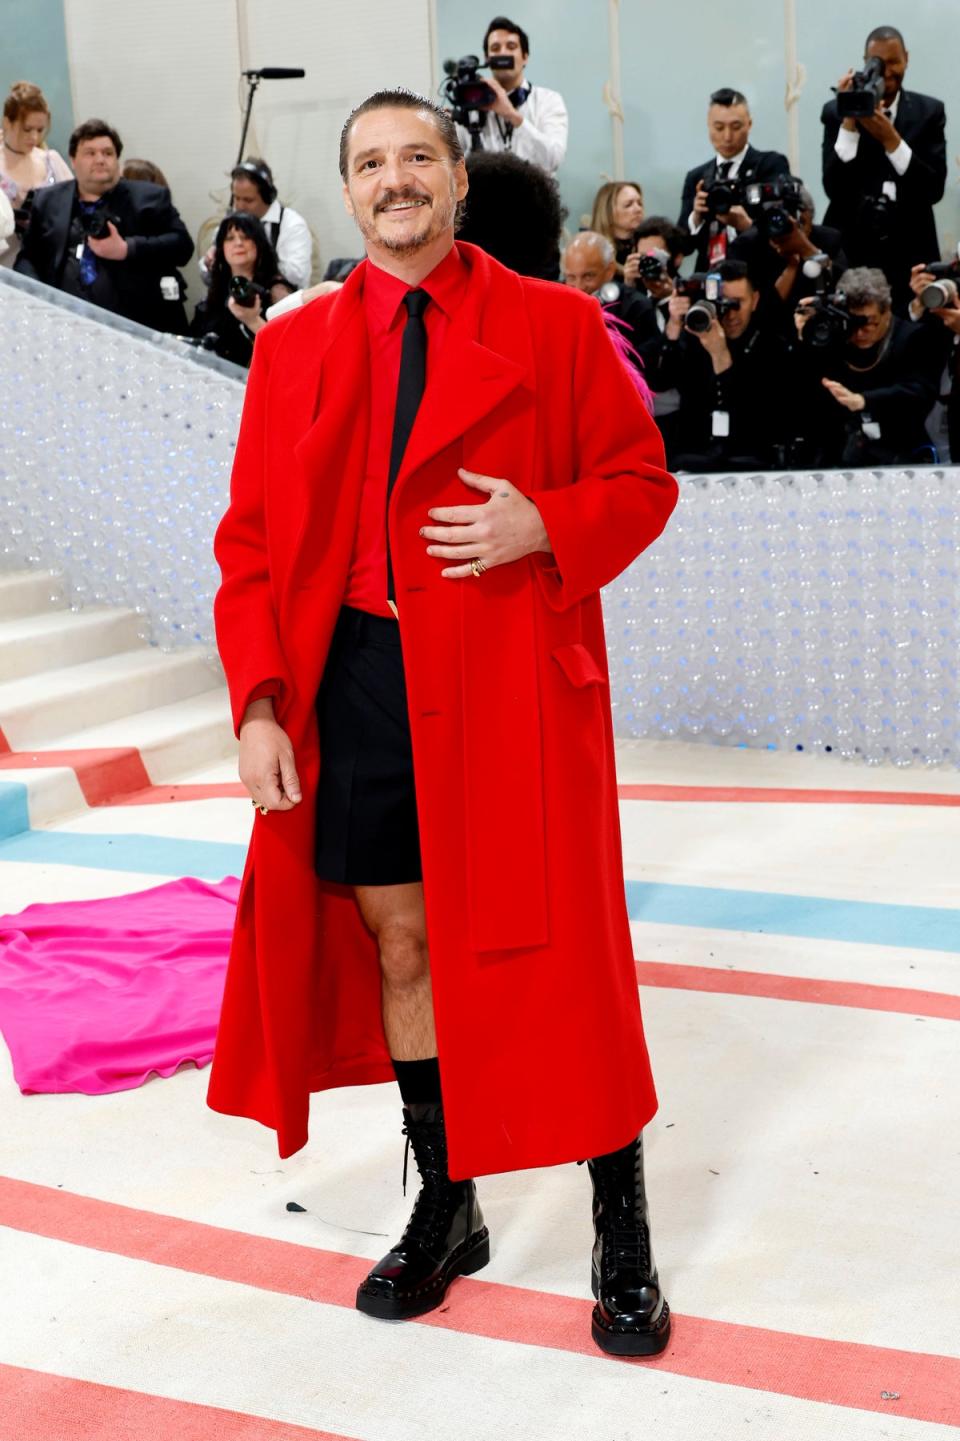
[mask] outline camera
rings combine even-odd
[[[801,332],[801,344],[819,350],[837,347],[846,342],[854,332],[866,323],[866,317],[852,315],[849,310],[846,295],[839,290],[831,294],[815,296],[806,308],[811,313]]]
[[[444,62],[444,70],[447,77],[441,87],[441,95],[449,103],[453,121],[469,127],[471,113],[487,110],[496,102],[495,92],[479,75],[480,70],[486,68],[492,71],[513,69],[514,61],[510,56],[494,56],[484,65],[476,55],[466,55],[457,60],[449,59]]]
[[[269,294],[266,288],[252,281],[241,275],[234,275],[230,282],[230,296],[238,306],[246,308],[253,306],[259,296],[262,308],[269,301]]]
[[[726,213],[734,206],[743,205],[745,198],[744,191],[738,180],[722,179],[716,179],[705,186],[704,190],[708,212],[713,217]]]
[[[82,218],[84,232],[87,239],[103,240],[109,238],[109,227],[111,223],[120,231],[120,217],[108,214],[104,211],[97,210],[88,216]]]
[[[655,283],[669,278],[670,270],[670,257],[666,251],[658,248],[649,251],[640,257],[638,267],[638,279]]]
[[[792,176],[780,176],[770,181],[748,183],[745,188],[745,206],[761,234],[768,238],[782,238],[791,233],[796,219],[802,208],[801,184]]]
[[[935,277],[934,282],[926,286],[919,296],[920,302],[925,308],[930,309],[956,306],[958,298],[958,277],[960,277],[960,264],[957,260],[949,262],[932,262],[924,268]]]
[[[676,294],[690,297],[693,302],[684,317],[684,328],[695,334],[706,333],[720,316],[731,311],[740,309],[740,299],[724,298],[722,294],[722,282],[716,274],[697,272],[676,282]]]
[[[840,119],[871,117],[883,99],[885,66],[883,60],[875,56],[866,61],[862,70],[854,74],[851,89],[844,91],[837,91],[837,108]]]

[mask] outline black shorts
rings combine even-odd
[[[346,885],[387,885],[415,882],[422,879],[411,742],[399,626],[397,622],[344,606],[340,611],[316,704],[320,738],[320,776],[317,800],[316,871],[322,879]]]

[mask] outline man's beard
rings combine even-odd
[[[367,220],[356,214],[358,227],[364,240],[401,258],[414,254],[428,245],[453,224],[456,207],[456,197],[452,183],[447,201],[431,200],[420,192],[409,190],[390,192],[381,200],[379,209],[405,199],[423,199],[432,210],[431,223],[422,231],[408,238],[393,238],[388,234],[384,235],[376,227],[373,219]]]

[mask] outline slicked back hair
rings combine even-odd
[[[717,105],[726,108],[739,105],[748,106],[748,101],[743,93],[732,87],[721,87],[711,94],[709,102],[711,106]]]
[[[872,43],[877,42],[898,41],[906,54],[907,48],[903,35],[896,27],[885,25],[874,28],[867,37],[864,47],[865,55]]]
[[[368,97],[349,114],[341,132],[339,150],[339,168],[342,179],[346,182],[348,174],[348,156],[351,131],[356,120],[362,115],[379,109],[394,108],[426,112],[430,115],[446,147],[452,164],[457,165],[464,157],[455,125],[448,113],[428,99],[411,91],[402,88],[393,90],[381,90]]]

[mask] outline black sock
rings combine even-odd
[[[434,1057],[415,1061],[401,1061],[391,1058],[402,1099],[405,1105],[418,1104],[441,1104],[441,1091],[438,1059]]]

